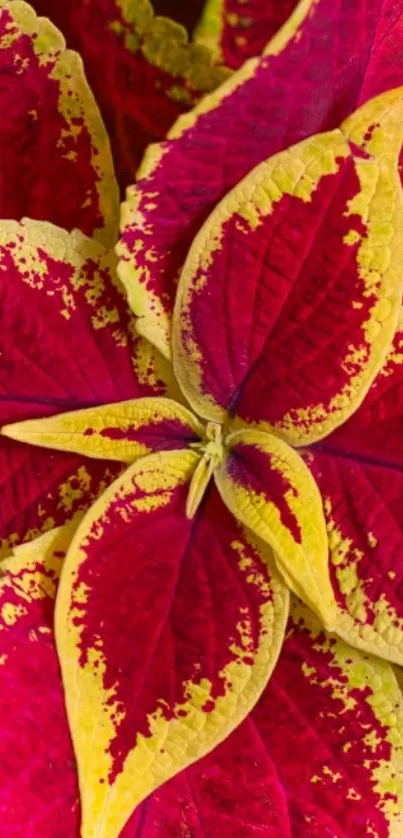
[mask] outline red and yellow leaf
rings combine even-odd
[[[273,677],[251,717],[277,769],[288,803],[292,834],[301,838],[321,838],[325,835],[350,836],[376,836],[380,838],[400,838],[403,828],[403,701],[391,666],[353,649],[335,637],[324,632],[320,624],[303,605],[296,603],[292,609],[287,639]],[[293,751],[298,742],[298,757]]]
[[[263,545],[236,525],[212,487],[199,514],[191,523],[185,514],[188,485],[199,458],[192,450],[158,453],[137,461],[111,486],[85,517],[69,550],[59,591],[56,616],[56,633],[71,731],[78,763],[83,814],[82,837],[115,838],[134,809],[153,789],[213,748],[241,722],[257,700],[269,678],[281,647],[288,610],[288,594]]]
[[[403,136],[403,90],[398,90],[372,100],[343,124],[340,130],[310,138],[260,165],[226,197],[209,218],[191,248],[178,287],[173,330],[174,367],[183,391],[196,413],[218,423],[235,414],[244,422],[277,432],[292,445],[305,445],[326,436],[357,409],[381,366],[396,329],[402,296],[403,226],[403,203],[397,163]]]
[[[238,69],[249,58],[260,55],[263,50],[280,28],[288,19],[299,0],[242,0],[207,0],[201,20],[197,27],[196,34],[196,40],[209,48],[217,59],[233,69]]]
[[[323,496],[329,541],[331,578],[339,608],[336,631],[351,644],[403,665],[403,607],[401,593],[403,582],[402,556],[403,546],[403,513],[401,500],[403,493],[403,332],[400,326],[385,364],[360,408],[347,423],[304,455]]]
[[[1,218],[21,218],[25,215],[53,222],[68,229],[78,227],[88,235],[94,235],[109,247],[115,243],[118,227],[118,192],[107,135],[95,101],[87,84],[80,59],[76,53],[66,49],[63,37],[48,20],[38,18],[28,4],[15,0],[0,0],[0,49],[1,111],[6,116],[1,120],[0,209]]]
[[[226,439],[227,453],[224,463],[215,470],[215,479],[222,498],[235,517],[269,545],[273,550],[278,567],[288,585],[318,613],[325,625],[333,627],[335,603],[329,577],[327,536],[320,493],[302,458],[282,440],[272,435],[256,431],[247,430],[232,434]]]
[[[122,237],[119,249],[121,277],[127,287],[132,308],[140,316],[139,330],[169,356],[171,320],[178,276],[195,233],[219,200],[255,166],[272,155],[318,132],[336,128],[357,107],[372,97],[403,83],[403,67],[396,57],[403,44],[402,0],[359,0],[346,6],[344,0],[302,0],[284,29],[280,31],[260,58],[250,61],[214,94],[207,96],[193,112],[182,117],[171,131],[165,144],[149,148],[140,171],[138,183],[129,189],[122,215]]]
[[[149,397],[59,414],[53,417],[27,420],[2,427],[1,433],[12,439],[55,450],[69,451],[93,458],[129,463],[149,453],[160,450],[183,449],[199,440],[203,433],[203,427],[189,410],[182,405],[172,400],[159,397]]]
[[[58,663],[52,632],[53,605],[61,566],[74,530],[66,526],[43,536],[35,542],[15,549],[14,554],[1,563],[0,590],[0,791],[1,831],[8,836],[29,835],[33,838],[55,838],[63,833],[71,838],[79,838],[79,811],[78,788]]]
[[[138,812],[146,838],[156,835],[154,829],[173,836],[190,833],[197,838],[219,835],[223,838],[243,838],[253,834],[278,838],[356,838],[400,838],[403,828],[403,700],[390,665],[352,649],[332,635],[327,634],[309,611],[298,602],[292,609],[286,640],[276,668],[260,700],[246,721],[207,757],[195,764],[154,794]]]
[[[51,0],[34,0],[33,4],[40,13],[49,17],[63,32],[82,57],[89,82],[99,105],[110,136],[119,183],[123,188],[133,181],[143,153],[148,144],[163,139],[174,121],[196,103],[204,94],[212,91],[231,73],[228,69],[215,63],[208,47],[190,41],[184,26],[170,19],[171,13],[165,0],[160,8],[163,18],[156,14],[151,0],[65,0],[58,2]],[[184,3],[181,8],[194,4]]]
[[[165,372],[154,349],[134,335],[134,323],[123,292],[116,278],[114,257],[105,252],[102,245],[75,232],[71,234],[43,222],[28,221],[22,222],[2,221],[0,227],[0,424],[40,418],[67,411],[143,396],[162,394],[166,391]],[[23,446],[0,436],[0,459],[2,478],[0,490],[0,550],[62,523],[78,508],[85,508],[120,471],[111,463],[96,463],[66,454],[54,454]]]

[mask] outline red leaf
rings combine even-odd
[[[192,523],[186,518],[185,508],[189,482],[199,457],[190,451],[173,451],[145,457],[133,464],[89,511],[72,542],[64,568],[57,604],[56,632],[70,724],[79,769],[84,838],[98,832],[100,838],[115,838],[133,810],[150,792],[186,766],[207,753],[244,719],[262,692],[276,662],[288,613],[288,591],[273,567],[271,553],[234,521],[212,488]]]
[[[324,502],[329,540],[332,582],[341,612],[336,630],[352,644],[398,663],[403,664],[403,605],[402,601],[403,571],[401,557],[403,553],[403,365],[402,361],[403,333],[401,328],[397,333],[386,362],[360,408],[346,424],[311,449],[306,459],[321,490]]]
[[[0,227],[0,349],[2,360],[0,374],[0,423],[51,415],[64,410],[105,403],[161,392],[164,388],[155,365],[155,353],[134,336],[133,324],[125,299],[114,274],[114,259],[106,254],[102,246],[76,233],[70,234],[42,222],[2,222]],[[62,454],[52,454],[10,442],[1,436],[1,536],[3,548],[64,522],[65,518],[91,501],[119,471],[108,463],[95,463]]]
[[[341,0],[307,1],[297,7],[287,42],[278,39],[262,58],[252,61],[215,94],[205,99],[194,113],[181,119],[170,134],[170,139],[160,147],[149,149],[141,169],[139,182],[129,190],[123,217],[124,226],[120,251],[122,277],[131,289],[132,305],[145,322],[139,327],[153,339],[158,331],[158,345],[169,353],[170,320],[178,275],[193,236],[219,199],[254,166],[275,153],[312,134],[335,127],[360,104],[375,95],[403,83],[403,67],[396,57],[403,44],[403,0],[358,0],[347,5]],[[135,292],[136,284],[149,294],[150,305],[139,305]],[[301,26],[296,25],[305,9],[306,17]]]
[[[298,0],[250,0],[246,4],[244,0],[207,0],[203,16],[196,33],[197,40],[212,49],[216,57],[233,69],[238,69],[249,58],[260,54],[280,28],[287,20],[297,4]]]
[[[169,10],[159,10],[165,19],[155,17],[152,2],[133,0],[66,0],[56,3],[51,0],[38,0],[34,4],[41,14],[45,14],[61,28],[69,42],[82,56],[87,76],[106,123],[111,141],[120,185],[124,187],[133,181],[144,150],[149,143],[161,140],[179,115],[190,108],[204,93],[215,89],[229,74],[225,68],[214,65],[210,52],[200,45],[189,44],[187,32],[183,27],[171,20]]]
[[[79,56],[66,49],[62,35],[46,21],[38,19],[31,8],[16,1],[0,1],[0,105],[3,116],[0,129],[1,158],[0,167],[0,217],[21,219],[24,215],[53,222],[68,229],[78,227],[88,235],[95,235],[109,246],[114,245],[118,223],[118,196],[108,140],[99,112],[85,80]]]

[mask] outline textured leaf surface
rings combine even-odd
[[[321,617],[325,625],[334,625],[334,599],[329,578],[327,537],[320,493],[301,457],[285,443],[271,434],[247,430],[229,436],[227,440],[228,453],[224,462],[215,472],[215,479],[222,498],[235,517],[273,548],[278,566],[288,585],[309,604]]]
[[[123,187],[132,182],[147,144],[163,139],[174,121],[197,102],[203,94],[214,90],[229,74],[229,70],[216,64],[208,48],[191,42],[184,27],[170,18],[175,9],[169,9],[165,0],[159,11],[163,18],[154,13],[153,4],[147,0],[66,0],[56,3],[51,0],[35,0],[34,5],[43,14],[47,15],[66,35],[68,41],[82,56],[87,76],[106,123],[111,140],[119,182]]]
[[[87,514],[69,550],[58,597],[56,623],[58,650],[63,673],[71,732],[78,761],[83,817],[82,836],[115,837],[136,805],[165,780],[213,748],[247,715],[267,682],[281,646],[288,609],[288,591],[271,566],[264,549],[238,527],[212,489],[193,523],[184,516],[189,481],[199,458],[194,452],[162,452],[139,460],[118,479]]]
[[[302,604],[294,604],[285,643],[278,663],[267,687],[249,718],[206,758],[195,764],[154,794],[138,812],[140,838],[157,838],[191,833],[194,838],[246,838],[253,834],[278,838],[352,838],[359,835],[368,838],[400,838],[403,826],[403,702],[391,666],[351,648],[333,636],[326,633]]]
[[[129,290],[132,308],[141,316],[139,329],[168,354],[171,316],[178,276],[195,233],[217,202],[257,164],[279,151],[318,132],[336,128],[358,106],[370,98],[403,83],[402,63],[394,59],[403,45],[403,6],[401,0],[360,0],[351,4],[346,0],[302,0],[285,28],[271,43],[264,57],[251,61],[216,93],[206,98],[195,111],[179,120],[163,145],[149,149],[141,169],[139,182],[130,189],[122,216],[121,275]]]
[[[134,337],[134,327],[125,298],[114,275],[114,259],[106,254],[102,246],[76,232],[71,234],[42,222],[1,222],[0,230],[0,424],[52,415],[60,412],[164,392],[164,370],[152,349]],[[111,463],[96,463],[66,454],[51,454],[1,438],[0,535],[3,548],[62,523],[79,507],[85,507],[118,472]]]
[[[403,547],[403,516],[402,512],[403,472],[403,334],[401,326],[396,335],[387,360],[361,407],[348,422],[307,454],[305,458],[322,492],[329,538],[332,580],[340,611],[336,626],[339,633],[350,643],[398,663],[403,663],[403,615],[402,596],[403,574],[401,558]]]
[[[20,218],[26,215],[55,223],[68,229],[78,226],[86,235],[94,235],[110,247],[114,244],[118,225],[118,194],[107,135],[95,102],[85,79],[81,61],[77,54],[66,49],[63,37],[48,21],[37,18],[30,7],[19,0],[0,1],[0,52],[1,110],[4,115],[0,131],[1,156],[0,169],[0,214],[2,218]]]
[[[154,451],[184,448],[188,445],[198,441],[203,433],[203,427],[189,410],[178,403],[168,399],[153,397],[133,400],[76,411],[63,413],[53,417],[30,420],[2,427],[2,433],[12,439],[56,450],[70,451],[90,457],[115,460],[130,463],[138,458]]]
[[[198,42],[202,43],[212,50],[217,60],[221,61],[229,67],[237,69],[249,58],[260,55],[271,39],[285,22],[297,4],[297,0],[245,0],[207,0],[202,18],[197,28],[196,37]]]
[[[61,566],[73,532],[72,526],[48,533],[37,541],[16,549],[15,554],[2,562],[0,581],[0,793],[1,831],[8,836],[29,835],[33,838],[78,838],[79,830],[78,788],[58,663],[52,632],[53,604]]]
[[[274,429],[293,445],[307,444],[327,435],[356,410],[381,366],[396,329],[401,300],[403,276],[403,206],[397,160],[402,138],[403,96],[398,90],[373,100],[335,131],[311,138],[261,164],[224,199],[205,224],[190,251],[179,284],[173,328],[174,367],[184,392],[195,411],[211,420],[222,421],[229,411],[247,422]]]

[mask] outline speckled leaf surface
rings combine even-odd
[[[164,370],[159,368],[153,350],[135,337],[131,317],[114,273],[114,258],[106,253],[101,244],[87,239],[77,232],[71,234],[43,222],[2,222],[0,228],[0,320],[1,326],[0,423],[38,418],[69,410],[163,392]],[[85,458],[31,448],[1,437],[2,480],[0,489],[2,549],[59,524],[81,507],[85,507],[117,474],[120,467],[104,461],[97,463]]]
[[[49,0],[37,0],[34,4],[40,13],[49,17],[65,34],[70,45],[77,49],[83,60],[88,79],[102,113],[110,135],[119,184],[124,187],[133,181],[143,153],[148,143],[163,139],[174,121],[196,103],[204,94],[213,91],[231,72],[214,62],[212,54],[207,47],[191,42],[184,27],[172,19],[169,11],[163,9],[156,15],[151,0],[64,0],[60,3]]]
[[[279,434],[292,445],[306,445],[328,435],[358,408],[382,364],[398,323],[403,283],[403,205],[397,160],[402,142],[403,92],[399,89],[371,100],[336,130],[312,137],[273,157],[253,170],[217,207],[199,233],[190,250],[178,285],[173,326],[173,357],[176,374],[193,409],[211,421],[223,422],[230,416]]]
[[[321,497],[316,484],[299,454],[275,435],[246,430],[227,436],[227,454],[222,464],[215,471],[215,480],[222,498],[234,516],[272,548],[278,568],[289,586],[296,593],[320,616],[324,625],[333,628],[335,616],[335,601],[329,578],[327,537]]]
[[[56,614],[56,638],[63,675],[69,719],[78,765],[83,813],[82,835],[115,838],[134,808],[157,786],[219,744],[245,717],[259,697],[275,665],[281,647],[288,611],[288,594],[262,544],[246,536],[223,505],[214,489],[210,491],[197,517],[190,522],[184,514],[188,484],[199,457],[192,451],[175,451],[151,455],[135,462],[88,512],[69,549],[60,586]]]
[[[19,218],[27,216],[52,222],[68,229],[78,226],[86,235],[94,235],[108,246],[114,245],[118,221],[118,192],[114,174],[108,138],[96,104],[85,78],[81,60],[75,52],[66,49],[63,37],[48,21],[37,18],[33,10],[24,1],[0,2],[0,81],[2,119],[0,127],[1,158],[0,163],[0,213],[2,218]]]
[[[402,697],[391,666],[354,650],[324,631],[305,607],[294,603],[283,650],[269,684],[248,720],[209,756],[156,792],[138,812],[139,838],[161,838],[189,832],[197,838],[233,837],[244,838],[254,833],[272,838],[351,838],[360,835],[370,838],[400,838],[403,826],[403,708]],[[263,796],[247,815],[244,806],[244,792],[256,769],[264,785],[255,786]],[[253,766],[249,761],[250,745],[255,753]]]
[[[138,183],[130,189],[122,217],[121,275],[128,288],[132,306],[140,316],[139,329],[169,354],[170,321],[177,279],[193,236],[217,202],[257,164],[282,149],[318,132],[336,128],[356,107],[374,96],[403,82],[402,65],[392,57],[399,53],[403,40],[401,0],[362,0],[354,4],[346,0],[302,0],[282,31],[271,43],[264,56],[250,61],[215,95],[207,97],[196,110],[179,121],[163,145],[150,148],[143,163]]]
[[[215,57],[233,69],[238,69],[249,58],[260,55],[264,49],[280,28],[288,19],[297,4],[297,0],[207,0],[202,17],[196,31],[196,40],[211,49]]]
[[[402,549],[403,541],[402,490],[403,449],[403,367],[402,362],[403,332],[399,327],[385,363],[361,407],[346,424],[310,450],[305,456],[323,496],[329,540],[332,580],[340,611],[336,629],[348,642],[398,663],[403,664]]]

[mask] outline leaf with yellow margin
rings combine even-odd
[[[135,184],[129,188],[121,219],[122,234],[119,246],[120,275],[128,290],[130,303],[139,318],[139,329],[168,356],[170,352],[171,325],[178,278],[190,246],[198,230],[220,200],[253,168],[271,156],[318,132],[337,128],[354,110],[372,97],[403,84],[403,64],[395,58],[403,47],[402,0],[356,0],[343,9],[333,0],[301,0],[290,18],[269,44],[260,57],[249,61],[215,92],[205,97],[194,110],[180,118],[169,133],[166,142],[148,147]],[[289,249],[298,247],[298,239],[287,243]],[[357,50],[357,31],[360,45]]]
[[[297,4],[297,0],[248,0],[247,4],[244,0],[206,0],[202,17],[196,29],[195,36],[196,40],[211,49],[216,59],[221,61],[233,69],[238,69],[248,59],[254,56],[259,56],[270,40],[285,22]]]
[[[62,34],[46,19],[39,18],[28,4],[19,0],[0,0],[0,46],[1,112],[7,115],[1,123],[0,194],[0,218],[20,218],[26,216],[50,221],[70,230],[77,227],[89,236],[93,235],[110,248],[115,242],[118,230],[119,195],[113,167],[108,137],[97,106],[86,80],[81,59],[75,52],[67,49]]]
[[[403,570],[401,558],[403,553],[403,323],[400,317],[400,324],[385,363],[360,408],[346,423],[303,456],[322,493],[329,543],[330,572],[338,608],[335,629],[348,643],[403,666]]]
[[[29,544],[18,547],[0,566],[0,788],[1,830],[4,835],[34,835],[49,838],[60,834],[61,826],[66,836],[79,835],[79,806],[78,787],[60,674],[53,634],[53,610],[60,571],[78,521],[45,534]]]
[[[227,454],[221,466],[217,467],[214,473],[217,486],[223,500],[235,517],[269,545],[274,552],[278,567],[290,588],[312,607],[319,615],[326,626],[333,628],[335,613],[335,601],[329,577],[327,536],[320,492],[302,458],[285,443],[275,436],[259,431],[246,430],[230,434],[226,440]]]
[[[196,517],[190,522],[185,513],[189,482],[200,458],[190,450],[157,453],[138,460],[105,493],[85,517],[69,549],[60,585],[56,613],[56,638],[64,682],[70,727],[77,759],[81,794],[83,838],[116,838],[135,807],[158,786],[215,747],[242,721],[256,702],[270,677],[282,644],[288,612],[288,592],[271,559],[270,550],[235,522],[212,485]]]
[[[1,433],[9,438],[31,444],[56,450],[69,451],[90,457],[129,463],[149,453],[160,450],[181,449],[198,441],[203,434],[203,427],[188,409],[172,400],[160,397],[143,398],[64,413],[49,418],[33,419],[1,427]]]
[[[136,334],[134,320],[115,272],[116,259],[113,253],[108,253],[99,242],[87,238],[77,231],[69,233],[44,221],[0,221],[0,425],[14,423],[141,397],[177,395],[172,386],[173,376],[168,364],[157,351]],[[92,461],[86,457],[42,451],[0,436],[0,555],[7,553],[13,545],[35,537],[45,530],[64,523],[78,509],[85,509],[119,473],[121,467],[109,461]]]
[[[403,137],[403,88],[369,101],[337,130],[311,138],[267,160],[249,174],[214,211],[192,244],[178,287],[173,324],[173,359],[177,378],[194,411],[211,421],[224,422],[229,412],[241,423],[275,431],[291,445],[300,446],[318,441],[347,420],[359,406],[382,365],[396,329],[401,303],[403,280],[403,203],[398,163]]]

